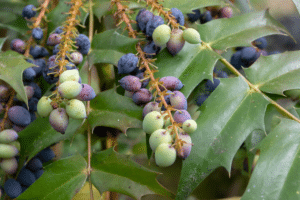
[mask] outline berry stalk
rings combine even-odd
[[[5,113],[2,121],[0,125],[0,129],[1,129],[0,131],[3,131],[4,129],[6,119],[7,121],[8,115],[8,111],[11,106],[12,106],[14,97],[15,95],[15,91],[12,89],[11,91],[9,100],[7,104],[6,105],[5,109]]]

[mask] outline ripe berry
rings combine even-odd
[[[5,183],[3,187],[5,192],[9,197],[14,199],[15,198],[19,196],[22,192],[22,188],[20,183],[17,181],[13,179],[8,179]]]
[[[33,172],[35,172],[43,168],[43,167],[42,163],[40,159],[36,157],[35,157],[31,159],[26,166],[26,168]]]
[[[67,70],[62,73],[59,77],[60,84],[61,83],[62,83],[66,81],[74,81],[78,82],[80,77],[79,74],[78,70],[77,69],[73,69],[71,70]]]
[[[150,146],[153,152],[154,151],[155,151],[158,146],[163,143],[166,143],[171,144],[172,142],[172,138],[169,132],[164,129],[159,129],[155,131],[151,134],[149,141]]]
[[[83,34],[79,34],[77,38],[74,40],[76,40],[76,44],[75,45],[79,48],[77,49],[81,54],[86,55],[87,55],[89,51],[90,47],[90,42],[89,38],[85,35]]]
[[[138,62],[138,57],[131,53],[129,53],[124,55],[123,55],[118,62],[118,73],[121,74],[128,74],[132,72],[136,69]]]
[[[152,35],[155,29],[159,26],[165,23],[164,22],[164,21],[162,17],[156,15],[152,15],[154,16],[147,22],[146,26],[145,33],[148,37],[152,37]]]
[[[144,117],[149,113],[153,111],[157,111],[160,112],[161,110],[160,106],[159,108],[159,103],[155,102],[151,102],[147,103],[143,109],[143,117]]]
[[[212,20],[213,18],[210,11],[206,11],[205,13],[200,15],[199,19],[200,19],[201,24],[203,24]]]
[[[136,17],[137,25],[141,31],[145,32],[147,23],[148,23],[148,21],[152,19],[153,15],[150,11],[143,9],[141,9]]]
[[[259,49],[263,49],[262,50],[266,48],[267,46],[267,40],[263,37],[261,38],[256,39],[258,40],[253,41],[253,45],[259,48]]]
[[[38,114],[42,117],[46,117],[50,115],[50,114],[53,110],[53,107],[51,105],[51,99],[47,97],[46,98],[45,96],[41,98],[38,102],[37,106],[37,110]]]
[[[94,90],[90,85],[86,84],[82,84],[82,89],[76,98],[77,99],[81,101],[90,101],[96,97],[95,91]]]
[[[37,157],[44,163],[49,161],[53,159],[55,156],[54,152],[48,147],[42,150],[42,151],[37,154]]]
[[[147,87],[148,83],[149,85],[150,78],[143,80],[142,83],[141,88],[143,88]],[[140,74],[139,72],[136,76],[141,80],[144,79],[144,75],[142,74],[144,74],[142,71]]]
[[[33,171],[32,173],[29,169],[23,168],[18,175],[17,180],[19,183],[23,185],[28,187],[33,184],[36,180],[35,175],[34,177]]]
[[[22,11],[22,16],[25,18],[29,19],[35,16],[36,14],[36,10],[35,12],[36,7],[35,6],[30,4],[30,5],[25,6]]]
[[[233,11],[231,7],[224,7],[220,9],[220,14],[221,18],[231,18],[233,14]]]
[[[23,71],[23,80],[25,81],[29,81],[29,82],[33,81],[36,76],[36,72],[34,71],[32,67],[28,68]]]
[[[81,63],[83,59],[83,55],[79,52],[74,52],[70,54],[71,61],[76,65],[77,65]]]
[[[191,137],[187,134],[183,133],[179,133],[177,137],[185,142],[187,142],[182,145],[181,149],[177,149],[177,156],[183,159],[186,159],[190,154],[192,146],[192,142]]]
[[[241,51],[238,51],[232,55],[230,62],[237,70],[241,70],[242,68],[243,62],[242,64],[241,55]]]
[[[167,90],[179,90],[184,86],[181,81],[177,78],[173,76],[165,76],[167,77],[162,77],[159,81],[159,82],[163,82],[163,87],[160,86],[160,89],[163,91],[165,87]]]
[[[50,114],[49,118],[49,122],[50,124],[56,131],[61,133],[64,134],[68,126],[69,118],[65,110],[66,109],[60,108],[53,110]]]
[[[174,91],[172,95],[171,93],[170,99],[171,105],[174,106],[175,109],[186,110],[187,108],[187,101],[185,97],[182,93],[178,91]]]
[[[190,119],[186,120],[184,123],[183,121],[182,127],[183,131],[189,134],[193,133],[197,128],[197,124],[194,120]]]
[[[73,99],[69,101],[66,106],[66,111],[69,117],[76,119],[82,119],[87,117],[86,112],[85,106],[83,102],[79,100],[75,99]]]
[[[256,50],[255,48],[251,47],[246,47],[241,50],[241,60],[244,65],[242,66],[247,67],[248,67],[252,64],[258,59],[259,55],[259,54]]]
[[[189,21],[193,23],[193,22],[197,21],[200,17],[200,13],[201,14],[199,9],[195,9],[197,10],[193,10],[192,9],[193,13],[189,13],[187,14],[188,18]]]
[[[44,172],[44,170],[42,169],[39,170],[34,173],[36,179],[38,179],[41,175],[42,177],[42,175]]]
[[[54,46],[53,51],[53,55],[56,55],[59,51],[59,44],[58,44]]]
[[[59,85],[58,90],[59,94],[64,98],[71,99],[75,98],[80,92],[82,88],[82,85],[79,83],[75,81],[66,81]]]
[[[201,40],[200,35],[198,31],[192,28],[188,28],[183,31],[183,36],[184,40],[192,44],[196,44],[201,43]]]
[[[148,43],[143,49],[143,50],[146,54],[147,59],[148,58],[152,58],[156,55],[158,54],[161,49],[160,47],[155,45],[154,41],[152,41]]]
[[[164,124],[164,121],[160,113],[156,111],[151,111],[153,112],[148,113],[145,117],[143,121],[143,129],[146,133],[150,134],[159,129],[162,129]]]
[[[33,63],[38,66],[36,67],[37,66],[33,67],[31,68],[36,72],[36,76],[38,76],[42,75],[42,72],[46,66],[46,63],[44,59],[35,59]]]
[[[60,26],[56,28],[55,31],[56,34],[60,34],[63,33],[63,28]]]
[[[24,41],[20,39],[14,39],[13,41],[12,39],[10,46],[12,50],[17,52],[21,54],[25,53],[25,47],[26,45]]]
[[[54,34],[50,34],[47,40],[47,45],[50,46],[54,46],[60,43],[61,39],[61,36],[58,34],[56,33],[52,33]]]
[[[57,75],[52,73],[58,72],[56,73],[58,73],[59,69],[56,65],[49,65],[48,63],[48,66],[44,68],[43,72],[42,73],[44,79],[48,84],[52,84],[57,82],[59,79],[59,77],[54,75]]]
[[[167,43],[167,48],[168,50],[173,56],[177,54],[183,47],[185,43],[185,41],[183,37],[183,31],[180,29],[173,29],[171,33],[170,39]]]
[[[209,92],[210,93],[212,93],[217,87],[220,83],[220,80],[215,78],[213,78],[213,82],[209,80],[207,80],[207,82],[205,84],[205,90]]]
[[[152,98],[152,94],[148,89],[142,88],[141,89],[134,93],[132,96],[133,101],[137,104],[144,104],[150,102]]]
[[[152,37],[155,44],[155,45],[159,46],[163,46],[164,45],[168,42],[170,38],[171,30],[169,26],[164,24],[163,24],[159,26],[154,30]]]
[[[176,152],[175,148],[170,145],[171,144],[166,143],[162,143],[156,148],[155,153],[155,160],[156,164],[160,167],[166,167],[170,166],[175,162],[176,158]]]
[[[184,26],[184,24],[185,22],[183,13],[178,9],[176,8],[171,8],[171,12],[172,14],[176,19],[178,23],[182,26]]]
[[[0,144],[0,158],[6,158],[6,159],[14,157],[19,153],[18,149],[14,146],[7,144]]]
[[[48,50],[45,48],[39,45],[35,45],[33,48],[31,45],[30,50],[30,55],[32,55],[34,59],[42,58],[48,56],[49,54]]]
[[[34,93],[34,88],[30,86],[24,86],[25,91],[27,98],[27,99],[31,99],[33,97]],[[18,94],[17,93],[16,98],[20,101],[24,101],[20,98],[22,97]]]
[[[189,111],[183,110],[177,110],[174,114],[174,120],[178,123],[183,123],[187,120],[192,118],[191,117],[189,113],[187,112]]]
[[[12,175],[16,173],[18,167],[18,163],[15,157],[11,157],[13,158],[6,159],[2,159],[1,163],[0,161],[0,166],[4,172],[10,175]]]
[[[37,40],[41,40],[43,37],[43,30],[40,28],[34,28],[32,31],[32,37]]]
[[[119,81],[119,82],[122,88],[123,88],[128,91],[134,92],[138,91],[141,87],[142,83],[141,83],[139,78],[131,75],[129,75],[124,77]]]
[[[19,126],[27,126],[29,125],[31,121],[31,117],[29,111],[24,108],[20,106],[12,106],[8,111],[8,118],[15,124]]]
[[[0,132],[0,143],[6,143],[4,144],[10,143],[18,139],[18,135],[16,131],[12,129],[6,129]]]

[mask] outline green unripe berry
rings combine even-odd
[[[188,28],[183,31],[183,36],[184,40],[188,42],[189,43],[193,44],[197,44],[201,42],[201,40],[200,35],[198,31],[192,28]]]
[[[80,92],[82,88],[82,85],[79,83],[75,81],[66,81],[59,85],[58,90],[60,94],[63,98],[71,99],[76,97]]]
[[[15,173],[16,173],[18,166],[18,165],[17,161],[15,157],[14,157],[7,159],[3,159],[0,163],[0,165],[3,171],[8,174],[11,175]]]
[[[52,105],[51,107],[51,101],[53,101],[49,98],[44,96],[44,97],[41,98],[38,102],[37,106],[37,110],[38,114],[42,117],[46,117],[49,116],[53,109]]]
[[[163,143],[167,143],[171,144],[172,142],[172,138],[169,131],[167,131],[164,129],[159,129],[155,131],[151,134],[149,141],[150,146],[153,152],[154,151],[155,151],[158,146]]]
[[[6,144],[14,141],[17,140],[18,136],[17,132],[15,130],[11,129],[6,129],[0,132],[0,143],[4,143]]]
[[[20,142],[18,141],[14,141],[8,144],[11,145],[17,148],[18,151],[22,150],[21,149]]]
[[[169,41],[171,33],[171,30],[169,26],[164,24],[159,26],[154,30],[152,37],[155,44],[155,45],[159,46],[163,46],[164,45]]]
[[[79,73],[77,69],[73,69],[71,70],[67,70],[62,73],[59,77],[59,82],[62,83],[66,81],[74,81],[78,82],[80,78]]]
[[[16,147],[12,146],[13,145],[4,144],[0,144],[0,158],[11,158],[16,156],[19,152]]]
[[[156,148],[155,155],[155,160],[156,164],[160,167],[166,167],[170,166],[175,162],[176,158],[176,152],[175,148],[170,145],[171,144],[166,143],[162,143]]]
[[[82,119],[87,117],[86,112],[85,106],[83,102],[79,100],[75,99],[71,99],[73,100],[70,100],[66,106],[66,111],[69,117],[76,119]]]
[[[151,111],[153,112],[148,113],[145,117],[143,121],[143,129],[146,133],[150,134],[159,129],[162,129],[164,124],[164,121],[160,113],[156,111]]]
[[[197,128],[197,124],[194,120],[190,119],[188,120],[187,120],[183,123],[182,128],[186,133],[190,134],[194,132]]]

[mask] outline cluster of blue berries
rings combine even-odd
[[[231,18],[233,14],[233,11],[231,7],[225,7],[221,8],[215,7],[207,7],[205,11],[202,14],[201,11],[198,9],[193,10],[192,9],[193,13],[189,13],[187,14],[189,22],[195,22],[199,20],[200,24],[204,24],[214,19],[221,18]]]

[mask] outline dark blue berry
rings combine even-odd
[[[210,11],[206,11],[205,13],[200,15],[200,20],[201,24],[203,24],[212,20],[213,19]]]
[[[19,196],[22,192],[22,188],[20,183],[17,181],[13,179],[8,179],[5,183],[3,187],[5,192],[9,197],[14,199],[15,198]]]
[[[267,46],[267,40],[263,37],[258,39],[254,41],[253,40],[253,45],[259,48],[260,49],[265,49]]]
[[[8,111],[8,118],[15,124],[19,126],[25,126],[29,125],[31,121],[31,117],[29,111],[24,108],[20,106],[12,106]]]
[[[34,183],[36,179],[33,173],[34,172],[32,172],[28,169],[23,167],[19,174],[18,173],[17,181],[21,184],[28,187]]]
[[[65,67],[66,67],[66,71],[67,70],[77,69],[75,65],[76,64],[71,63],[73,62],[68,62]]]
[[[34,59],[36,59],[48,56],[49,54],[49,53],[46,48],[42,47],[38,45],[37,45],[33,47],[30,47],[30,55],[32,55]]]
[[[184,26],[184,24],[185,22],[183,13],[178,9],[176,8],[171,8],[172,15],[176,18],[177,22],[182,26]]]
[[[37,104],[39,100],[38,98],[34,97],[33,97],[29,99],[28,103],[29,107],[29,111],[32,112],[38,111],[37,110]]]
[[[61,34],[63,31],[61,26],[60,26],[56,28],[55,31],[56,34]]]
[[[34,82],[30,82],[25,84],[26,86],[30,86],[34,88],[34,93],[33,97],[38,98],[36,99],[40,99],[42,96],[42,92],[40,87]]]
[[[224,78],[228,78],[228,74],[224,71],[220,70],[222,69],[217,69],[213,71],[215,72],[213,73],[215,73],[217,77]]]
[[[59,44],[58,44],[54,46],[53,51],[53,55],[56,55],[59,51]]]
[[[153,15],[150,11],[143,9],[141,9],[136,17],[137,25],[140,30],[144,32],[145,32],[147,23],[152,19]]]
[[[147,22],[146,26],[145,33],[148,37],[152,37],[152,35],[155,29],[159,26],[165,23],[164,22],[164,21],[162,17],[156,15],[152,15],[154,16]]]
[[[148,58],[152,58],[156,55],[158,54],[161,49],[158,45],[157,47],[153,41],[152,41],[146,45],[143,49],[143,50],[146,54],[147,59]]]
[[[36,11],[33,9],[37,9],[36,8],[35,6],[30,4],[30,5],[25,6],[22,11],[22,16],[25,18],[29,19],[35,16],[36,15]]]
[[[207,80],[207,82],[205,84],[205,90],[211,93],[212,92],[215,90],[220,83],[220,80],[215,78],[213,78],[213,83],[211,80]]]
[[[48,147],[49,148],[46,148],[37,154],[37,157],[44,163],[49,161],[53,159],[55,156],[54,152]]]
[[[142,84],[141,88],[144,88],[149,84],[150,78],[147,79],[142,82]],[[144,75],[142,74],[144,74],[142,71],[140,74],[139,72],[136,76],[140,79],[144,79]]]
[[[31,123],[36,120],[36,116],[34,112],[30,112],[31,119]]]
[[[241,51],[238,51],[232,55],[230,62],[237,70],[241,70],[242,68],[243,62],[242,64],[241,55]]]
[[[129,53],[124,55],[123,55],[118,62],[118,73],[121,74],[128,74],[134,71],[137,67],[138,61],[138,57],[131,53]]]
[[[196,104],[199,106],[201,106],[204,102],[209,96],[208,94],[202,93],[196,98]]]
[[[22,193],[26,191],[28,188],[29,187],[23,186],[22,187]]]
[[[33,81],[36,76],[36,72],[34,71],[33,67],[32,67],[25,69],[23,72],[23,80],[26,81]]]
[[[40,28],[34,28],[32,31],[32,37],[37,40],[41,40],[43,37],[43,30]]]
[[[79,48],[77,49],[81,54],[86,55],[87,55],[89,51],[90,47],[90,42],[89,38],[85,35],[83,34],[79,34],[77,38],[76,39],[76,46]]]
[[[260,55],[256,50],[255,48],[251,47],[246,47],[241,50],[241,59],[244,67],[248,67],[256,61]]]
[[[50,65],[48,65],[43,71],[43,77],[47,83],[51,84],[56,83],[59,79],[59,77],[58,76],[54,76],[56,75],[52,73],[57,72],[58,72],[59,68],[60,67],[58,67],[54,64]]]
[[[25,53],[25,47],[26,45],[24,41],[20,39],[14,39],[13,41],[12,39],[10,46],[12,50],[17,52],[21,54]]]
[[[42,163],[40,159],[36,157],[35,157],[31,159],[26,166],[26,168],[32,171],[33,172],[35,172],[43,168],[43,167]]]
[[[190,22],[194,22],[198,20],[200,18],[200,14],[201,14],[199,9],[195,9],[197,10],[193,10],[192,9],[193,13],[189,13],[187,14],[188,18],[188,19]]]
[[[136,92],[132,95],[132,98],[135,103],[139,105],[140,104],[144,104],[150,102],[152,98],[152,94],[151,93],[148,89],[142,88]]]
[[[35,72],[36,72],[36,76],[38,76],[42,75],[42,72],[45,67],[46,67],[46,63],[44,59],[36,59],[35,61],[34,59],[34,64],[38,66],[39,67],[32,67]]]
[[[42,175],[44,172],[44,170],[42,169],[39,170],[34,173],[36,179],[38,179],[41,175],[42,177]]]

